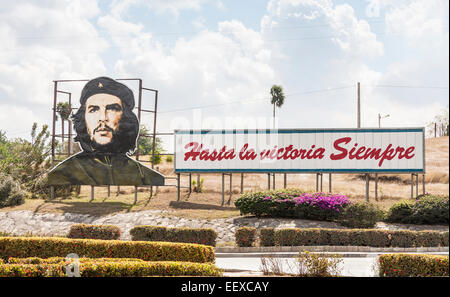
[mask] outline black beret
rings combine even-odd
[[[88,98],[96,94],[104,93],[116,96],[122,100],[122,104],[125,104],[131,111],[135,106],[134,97],[132,90],[125,85],[113,79],[106,77],[98,77],[87,82],[83,89],[81,93],[80,102],[81,105],[84,105]]]

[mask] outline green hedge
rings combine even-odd
[[[261,228],[259,234],[260,246],[275,246],[275,229],[273,228]]]
[[[243,194],[234,202],[236,207],[239,209],[242,215],[249,214],[257,216],[261,216],[265,215],[285,217],[295,217],[294,204],[282,203],[277,203],[273,200],[278,199],[284,199],[288,197],[298,197],[305,192],[298,189],[283,189],[281,190],[273,190],[254,192],[255,193],[249,192]],[[273,197],[274,199],[268,201],[264,199],[267,197]]]
[[[236,230],[235,234],[236,244],[240,247],[249,247],[253,245],[256,239],[256,228],[252,227],[241,227]]]
[[[291,228],[287,229],[275,229],[273,233],[265,232],[260,233],[260,242],[272,242],[278,246],[355,246],[388,247],[427,247],[448,246],[448,232],[442,233],[438,231],[395,231],[372,229],[320,229],[312,228],[308,229],[296,228]],[[265,236],[274,237],[266,239]]]
[[[391,206],[387,213],[386,220],[388,222],[414,224],[442,224],[449,225],[449,196],[438,196],[428,195],[420,197],[416,202],[408,200],[402,201]]]
[[[128,259],[124,260],[116,259],[93,259],[79,258],[79,271],[81,277],[131,277],[154,276],[221,276],[223,272],[213,264],[209,263],[175,262],[166,261],[158,262],[149,262],[136,259]],[[66,276],[66,267],[70,262],[66,261],[62,258],[55,258],[50,261],[35,258],[30,261],[28,259],[11,259],[9,264],[0,264],[0,277],[35,277],[54,276],[61,277]],[[28,264],[30,262],[37,264]]]
[[[7,259],[10,257],[17,257],[21,258],[30,257],[39,257],[43,258],[56,257],[66,257],[69,253],[74,253],[87,258],[133,258],[142,259],[148,261],[177,261],[200,262],[215,262],[214,248],[209,246],[194,244],[158,242],[130,241],[101,240],[87,239],[74,239],[50,237],[0,237],[0,258]]]
[[[375,227],[377,222],[383,220],[384,216],[384,212],[377,205],[369,203],[361,202],[353,202],[345,207],[338,216],[336,220],[341,225],[352,228],[371,228]]]
[[[133,241],[158,241],[173,242],[194,243],[207,245],[212,246],[216,245],[217,232],[212,229],[208,228],[171,228],[155,226],[136,226],[129,231]]]
[[[430,255],[422,254],[385,254],[379,256],[379,276],[384,277],[420,277],[449,276],[449,257],[447,256]]]
[[[67,236],[68,238],[89,239],[115,240],[120,238],[121,232],[120,228],[116,226],[110,225],[99,225],[79,224],[75,224],[71,226],[71,227],[69,232]]]

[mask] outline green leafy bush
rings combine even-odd
[[[236,207],[240,210],[241,214],[252,214],[259,217],[262,216],[295,218],[318,220],[332,221],[338,218],[342,209],[350,203],[347,197],[343,195],[328,194],[319,192],[317,193],[307,193],[297,189],[284,190],[275,190],[252,193],[246,193],[240,196],[235,202]]]
[[[287,197],[295,197],[301,195],[303,191],[296,189],[285,189],[281,190],[276,190],[262,191],[253,193],[249,192],[243,194],[234,202],[236,207],[239,209],[242,215],[248,214],[252,214],[257,216],[270,215],[276,216],[277,214],[288,217],[289,216],[294,217],[295,215],[293,209],[294,205],[288,204],[281,204],[274,201],[277,199],[283,199]],[[271,197],[275,199],[266,200],[265,201],[266,197]]]
[[[97,225],[79,224],[75,224],[71,226],[71,227],[69,232],[67,236],[69,238],[94,239],[113,240],[120,239],[121,231],[119,227],[110,225]]]
[[[90,258],[133,258],[142,259],[148,261],[178,261],[201,262],[214,262],[215,258],[214,247],[196,244],[160,242],[129,241],[107,240],[81,239],[74,239],[51,237],[0,237],[0,258],[7,259],[10,257],[16,257],[20,258],[29,257],[39,257],[43,258],[56,257],[64,257],[71,253],[73,253]]]
[[[0,173],[0,208],[3,207],[14,206],[23,204],[25,201],[26,195],[24,191],[22,191],[19,182],[15,181],[12,177],[1,172]]]
[[[337,220],[340,224],[347,227],[358,228],[373,228],[378,221],[382,220],[384,216],[384,212],[377,206],[373,204],[369,203],[360,203],[356,202],[348,205],[343,209],[340,215]]]
[[[260,238],[259,236],[261,246],[274,246],[275,244],[275,237],[274,239],[275,229],[273,228],[263,228],[261,229],[260,230]]]
[[[166,261],[158,262],[150,262],[137,259],[95,259],[79,258],[79,271],[81,277],[132,277],[155,276],[221,276],[223,272],[213,264],[209,263],[175,262]],[[26,259],[13,260],[6,264],[0,264],[0,277],[42,277],[53,276],[62,277],[66,275],[66,266],[72,262],[61,258],[52,259],[52,261],[48,261],[41,259],[35,258],[30,261]]]
[[[215,230],[208,228],[171,228],[155,226],[137,226],[129,230],[133,241],[160,241],[173,242],[194,243],[215,246],[216,243],[217,233]]]
[[[266,232],[260,233],[260,242],[267,242],[273,241],[274,245],[279,246],[361,246],[384,247],[427,247],[448,246],[448,233],[445,232],[441,233],[437,231],[395,231],[371,229],[342,229],[296,228],[288,228],[284,229],[275,229],[273,234]],[[264,236],[269,236],[268,240]]]
[[[449,276],[449,257],[447,256],[430,255],[422,254],[385,254],[379,256],[379,276],[384,277],[424,277]]]
[[[449,196],[442,196],[425,195],[414,202],[406,200],[395,204],[389,209],[386,219],[386,221],[396,223],[419,224],[449,224]]]
[[[237,229],[235,233],[236,243],[239,247],[248,247],[252,246],[255,242],[256,238],[256,228],[250,227],[241,227]]]

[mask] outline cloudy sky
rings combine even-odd
[[[357,82],[361,82],[361,127],[378,127],[378,113],[391,115],[382,121],[383,126],[395,127],[424,126],[437,114],[448,108],[449,54],[449,1],[425,0],[408,1],[396,0],[347,1],[316,0],[127,0],[123,1],[85,0],[50,0],[28,1],[16,0],[3,3],[0,9],[0,126],[9,138],[28,137],[32,123],[51,124],[54,79],[89,79],[101,76],[143,78],[143,87],[159,89],[158,116],[158,131],[168,132],[176,128],[243,128],[254,124],[270,126],[272,111],[268,91],[274,83],[282,85],[286,96],[285,104],[277,111],[278,127],[287,128],[338,127],[356,127]],[[60,83],[59,90],[72,92],[74,102],[78,100],[83,83]],[[152,109],[153,93],[143,94],[144,108]],[[152,127],[152,116],[145,115],[142,122]],[[67,95],[60,94],[58,101],[67,101]],[[130,82],[129,86],[136,91],[137,84]]]

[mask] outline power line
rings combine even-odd
[[[242,99],[238,101],[234,101],[225,103],[207,105],[185,108],[177,109],[162,111],[157,112],[159,113],[167,113],[176,112],[195,109],[202,109],[221,106],[236,104],[243,104],[268,100],[271,98],[269,97],[263,97],[265,98],[260,98],[248,100]],[[306,95],[315,93],[319,93],[333,91],[343,89],[353,88],[355,86],[343,86],[341,87],[331,88],[314,90],[308,91],[289,93],[291,94],[286,94],[285,97],[287,97],[297,95]]]
[[[400,85],[369,85],[370,87],[383,88],[405,88],[424,89],[449,89],[449,87],[435,86],[418,86]]]

